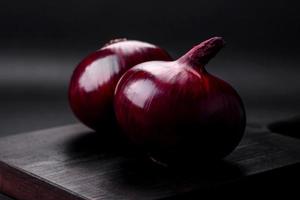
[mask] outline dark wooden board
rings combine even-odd
[[[292,165],[300,162],[300,141],[270,132],[259,126],[248,126],[244,138],[236,150],[222,162],[206,168],[202,168],[187,166],[185,170],[158,166],[152,163],[147,159],[136,155],[132,150],[128,150],[117,142],[104,140],[101,136],[78,124],[75,124],[28,133],[5,137],[0,139],[0,188],[2,192],[17,199],[34,200],[43,199],[47,200],[86,199],[92,200],[113,199],[161,199],[200,190],[204,190],[217,185],[245,178],[249,176]]]

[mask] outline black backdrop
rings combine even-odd
[[[160,0],[142,1],[138,0],[130,1],[105,1],[89,0],[81,1],[77,0],[69,1],[9,0],[11,1],[0,1],[0,132],[1,136],[75,122],[76,121],[69,109],[66,97],[68,81],[72,71],[81,58],[111,39],[119,37],[149,41],[165,48],[176,58],[195,44],[211,36],[219,35],[224,37],[227,42],[227,47],[206,67],[209,71],[228,81],[238,90],[245,102],[247,110],[249,123],[257,122],[265,124],[298,115],[300,108],[300,60],[299,55],[300,38],[300,26],[299,1],[267,0],[238,1],[226,0],[192,1]]]
[[[100,43],[115,37],[126,37],[152,41],[156,43],[176,46],[180,43],[184,43],[188,46],[212,35],[223,35],[232,46],[245,50],[249,48],[278,51],[299,47],[299,40],[295,39],[299,36],[300,31],[299,18],[299,3],[295,1],[266,0],[238,1],[227,0],[193,1],[160,0],[144,1],[135,0],[129,1],[108,1],[86,0],[60,1],[56,0],[50,1],[28,0],[30,1],[9,0],[11,1],[1,1],[0,6],[1,39],[10,43],[22,42],[26,41],[40,47],[41,42],[50,41],[57,43],[66,42],[75,45],[81,43],[92,45],[96,42]],[[178,48],[181,52],[184,48]]]

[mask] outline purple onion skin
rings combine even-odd
[[[223,39],[218,37],[214,37],[199,44],[186,54],[176,61],[171,62],[157,61],[148,62],[137,65],[126,72],[119,81],[115,93],[115,111],[117,119],[127,139],[134,144],[149,152],[155,159],[165,163],[184,163],[197,160],[218,160],[225,157],[233,151],[240,141],[244,133],[246,120],[245,111],[242,101],[237,92],[226,82],[210,74],[205,70],[204,65],[223,47],[224,43]]]
[[[113,106],[113,95],[117,83],[122,74],[132,67],[140,63],[153,60],[159,60],[168,61],[172,60],[169,54],[164,50],[154,45],[144,42],[129,40],[116,40],[84,58],[75,69],[71,78],[69,86],[69,103],[72,110],[76,116],[82,123],[95,130],[101,131],[105,128],[112,128],[116,127],[116,123]]]

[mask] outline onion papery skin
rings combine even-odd
[[[144,42],[132,40],[114,40],[98,50],[92,53],[82,60],[75,69],[72,75],[69,86],[69,103],[72,110],[76,117],[85,125],[99,132],[103,132],[103,129],[109,129],[116,128],[117,126],[114,113],[113,105],[114,91],[117,83],[122,74],[132,67],[140,63],[153,60],[160,60],[169,61],[173,59],[171,57],[166,51],[155,45]]]
[[[140,64],[127,71],[122,77],[118,83],[115,93],[115,111],[118,122],[123,131],[125,137],[133,144],[150,153],[152,157],[160,162],[167,163],[189,163],[199,161],[212,161],[219,160],[232,152],[240,141],[244,133],[246,121],[245,111],[242,100],[236,91],[229,84],[207,72],[204,66],[224,45],[223,39],[219,37],[215,37],[201,43],[176,61],[152,61]]]

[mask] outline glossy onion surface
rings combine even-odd
[[[156,159],[166,163],[170,163],[186,161],[213,160],[219,159],[224,157],[234,150],[240,141],[243,135],[245,127],[245,111],[241,99],[235,90],[226,82],[210,74],[205,70],[204,65],[223,47],[224,43],[223,39],[218,37],[214,37],[194,47],[193,49],[176,61],[171,62],[157,61],[148,62],[140,64],[130,69],[123,75],[118,84],[115,93],[115,110],[118,121],[126,137],[133,143],[147,150]]]
[[[115,40],[83,59],[75,69],[71,78],[69,89],[69,102],[72,109],[77,118],[86,125],[95,130],[100,130],[105,127],[111,127],[115,126],[115,121],[113,107],[113,95],[116,84],[122,74],[127,70],[137,64],[148,61],[155,60],[161,60],[168,61],[172,59],[167,52],[157,46],[144,42],[129,40]]]

